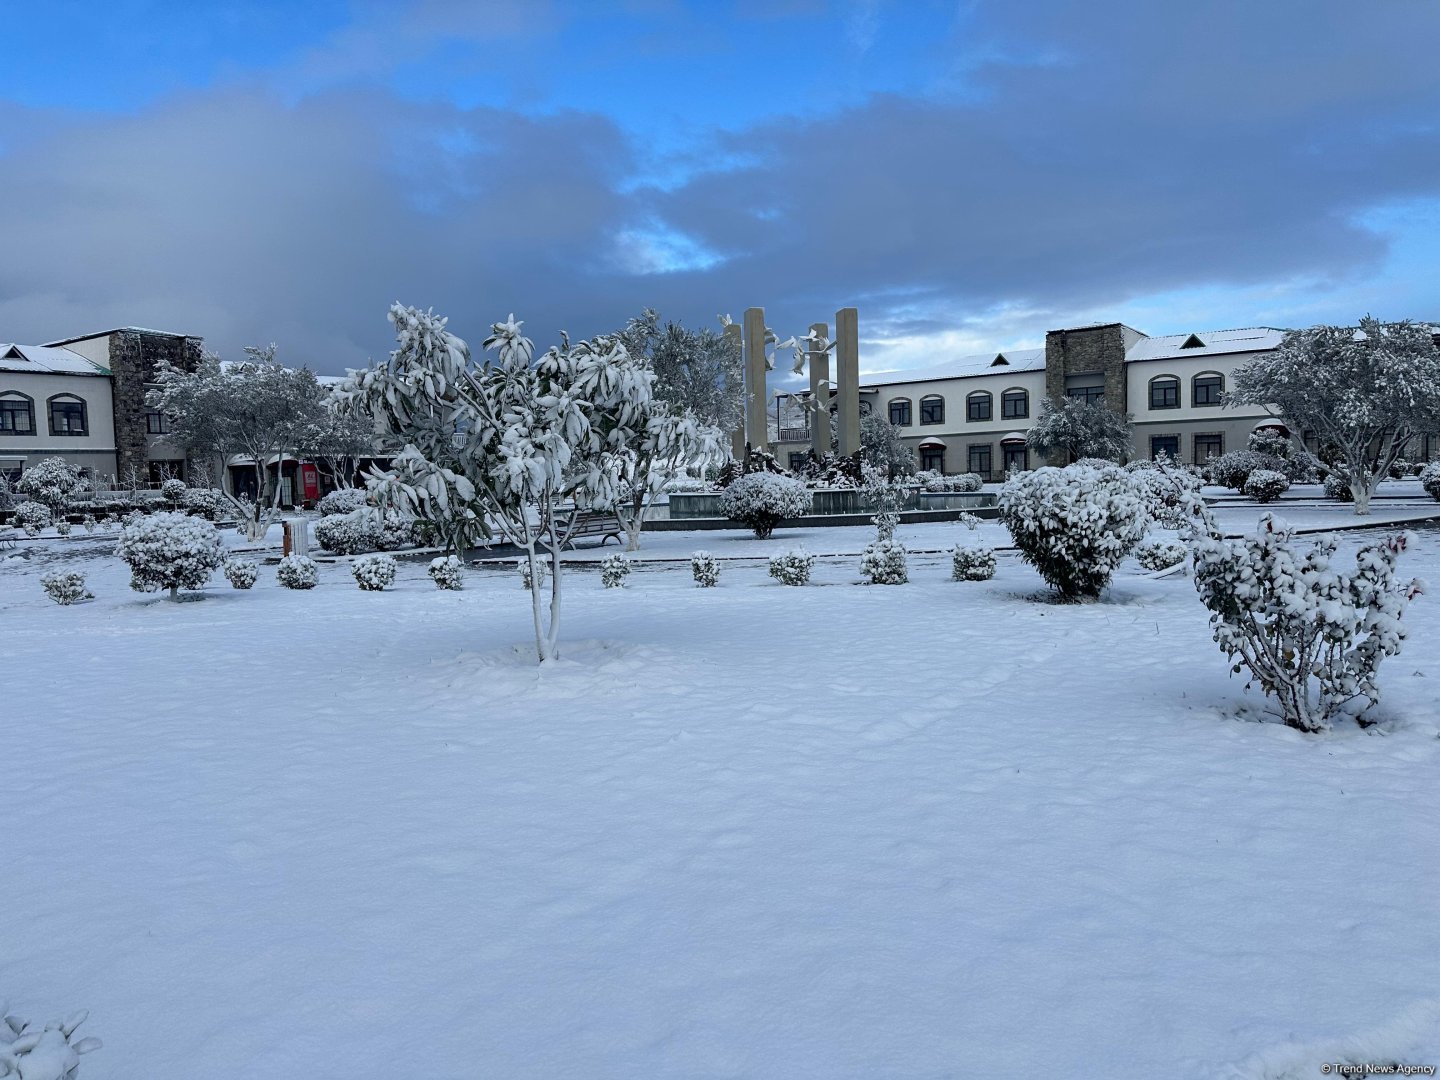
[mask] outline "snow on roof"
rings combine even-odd
[[[199,335],[184,334],[150,328],[131,326],[124,326],[98,332],[74,336],[67,338],[46,343],[47,346],[62,346],[76,342],[90,340],[96,338],[107,337],[118,332],[130,332],[180,338],[191,338]]]
[[[862,376],[862,386],[874,386],[1019,372],[1043,370],[1045,365],[1045,349],[1008,350],[1000,354],[988,353],[963,356],[933,368],[884,371]],[[1002,356],[1005,362],[998,363]]]
[[[1126,362],[1132,362],[1183,357],[1213,355],[1274,349],[1279,346],[1287,331],[1270,327],[1252,327],[1236,329],[1194,332],[1142,338],[1126,352]]]
[[[0,371],[55,374],[108,375],[107,369],[68,349],[54,347],[11,344],[0,344]]]

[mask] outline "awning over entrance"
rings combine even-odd
[[[1012,432],[1001,437],[1001,445],[1013,444],[1018,443],[1023,445],[1026,441],[1026,436],[1020,432]]]
[[[919,443],[920,448],[945,448],[946,444],[940,439],[934,437],[930,437],[923,440]]]

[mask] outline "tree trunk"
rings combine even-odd
[[[550,614],[548,632],[548,659],[559,659],[558,641],[561,618],[561,592],[560,541],[556,533],[553,506],[549,515],[549,527],[551,555],[551,591]]]
[[[170,585],[170,594],[169,599],[173,602],[178,602],[178,586],[174,585]]]
[[[538,662],[542,664],[549,658],[548,639],[543,628],[539,592],[538,569],[533,535],[526,546],[526,555],[530,572],[530,590],[533,622]]]
[[[1352,477],[1350,488],[1355,504],[1354,515],[1366,515],[1370,514],[1370,508],[1372,487],[1378,483],[1374,478],[1368,477]]]

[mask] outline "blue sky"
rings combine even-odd
[[[273,339],[286,360],[336,372],[389,348],[384,312],[391,299],[441,309],[470,340],[513,309],[544,346],[563,328],[581,336],[615,327],[645,305],[693,326],[759,304],[782,335],[859,306],[866,368],[932,366],[957,353],[1040,344],[1046,328],[1119,318],[1150,332],[1355,320],[1360,314],[1440,319],[1440,78],[1428,53],[1440,30],[1440,7],[1415,0],[1380,0],[1364,8],[1322,0],[1161,4],[1136,0],[992,2],[546,2],[542,0],[234,0],[214,2],[56,0],[11,6],[0,50],[0,229],[0,340],[40,341],[117,324],[159,325],[204,335],[222,354]]]

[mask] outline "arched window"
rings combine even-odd
[[[928,395],[920,399],[920,421],[921,425],[930,424],[940,424],[944,422],[944,398],[939,395]]]
[[[50,435],[55,436],[83,436],[88,434],[88,418],[86,405],[83,399],[73,394],[60,394],[48,399]]]
[[[36,435],[33,399],[17,391],[0,391],[0,432],[9,435]]]
[[[1217,407],[1221,405],[1224,391],[1224,376],[1217,372],[1203,372],[1195,375],[1192,380],[1192,407]]]
[[[991,421],[993,414],[993,397],[991,393],[986,391],[978,391],[968,394],[966,401],[967,422],[978,422]]]
[[[912,403],[907,397],[889,400],[888,406],[889,422],[893,425],[898,427],[909,426],[912,422]]]
[[[1178,377],[1171,375],[1162,375],[1151,379],[1149,385],[1149,406],[1150,410],[1169,409],[1175,409],[1180,407],[1180,381]]]
[[[1023,419],[1029,417],[1028,392],[1020,388],[1011,388],[1002,393],[1002,419]]]

